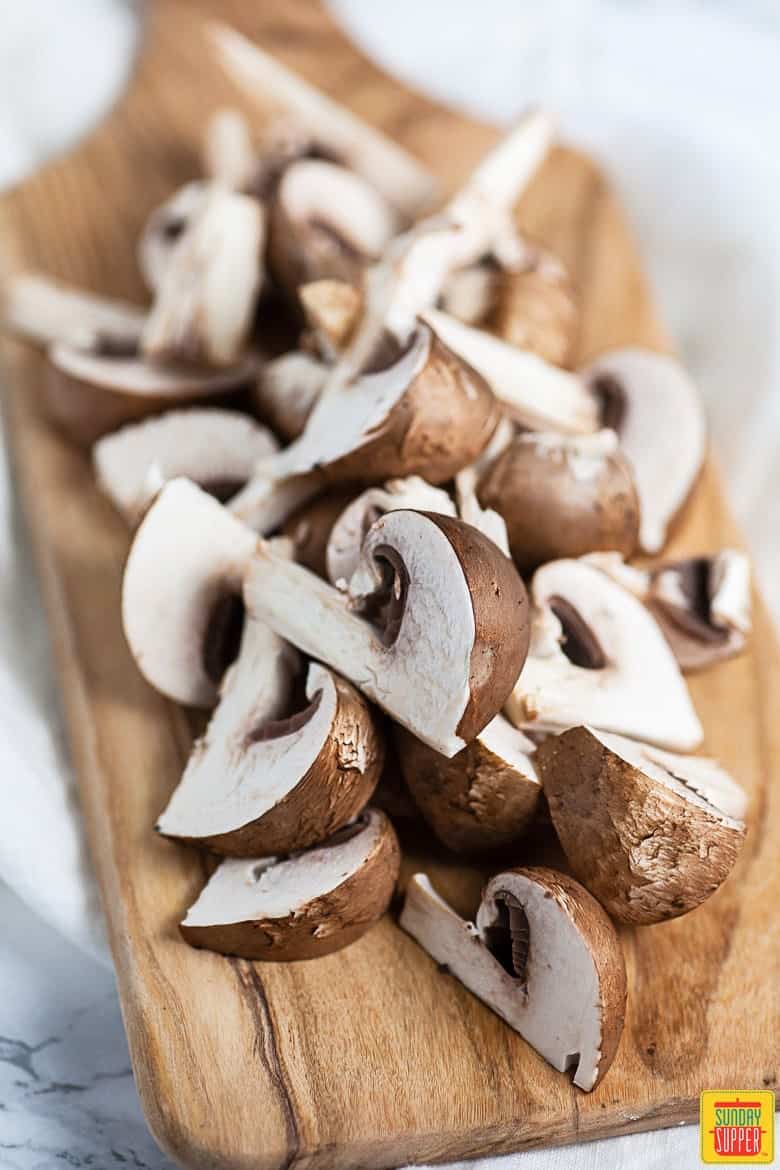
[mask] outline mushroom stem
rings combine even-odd
[[[422,318],[438,335],[444,343],[485,378],[498,399],[519,422],[533,429],[552,429],[568,434],[593,433],[600,426],[600,411],[598,401],[578,376],[549,364],[534,354],[511,345],[479,329],[473,328],[438,310],[429,309],[421,314]]]
[[[2,307],[2,328],[45,346],[63,341],[74,348],[96,350],[104,348],[129,354],[137,348],[146,315],[143,309],[123,301],[98,296],[34,273],[22,273],[7,282]]]
[[[266,536],[274,532],[291,517],[296,510],[308,502],[326,485],[318,470],[305,474],[294,475],[287,479],[255,475],[248,483],[229,503],[229,511],[237,518],[261,535]]]
[[[245,189],[251,184],[257,164],[257,156],[252,143],[251,129],[247,119],[239,110],[228,108],[217,110],[207,122],[203,147],[203,161],[206,174],[214,181],[232,190],[240,191]]]
[[[301,123],[322,146],[343,159],[350,168],[373,184],[391,203],[410,218],[414,218],[430,204],[435,194],[436,184],[431,174],[414,158],[388,137],[310,85],[236,31],[221,22],[212,22],[208,28],[222,68],[246,94],[267,108],[274,105]]]

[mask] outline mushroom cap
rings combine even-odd
[[[214,498],[185,479],[174,479],[163,488],[137,530],[125,568],[122,595],[122,618],[126,639],[140,671],[156,690],[182,703],[205,707],[215,704],[222,673],[237,650],[242,616],[241,591],[243,578],[257,542],[255,534],[230,515]]]
[[[282,439],[290,442],[301,434],[328,377],[328,367],[321,361],[308,353],[292,350],[269,362],[261,369],[252,392],[252,404],[260,418],[267,422]]]
[[[562,1073],[572,1068],[574,1084],[586,1091],[593,1089],[609,1068],[618,1046],[625,1016],[626,974],[622,950],[614,927],[597,901],[574,880],[546,868],[512,869],[493,876],[484,891],[475,925],[460,918],[434,891],[425,874],[414,875],[409,884],[400,923],[434,958],[523,1037],[546,1060]]]
[[[325,553],[326,572],[329,581],[344,589],[359,563],[362,544],[368,530],[377,519],[388,512],[400,509],[409,509],[436,512],[452,516],[456,515],[455,507],[448,493],[442,489],[434,487],[418,476],[410,476],[403,479],[394,479],[379,487],[370,487],[349,502],[335,520],[330,530]]]
[[[282,526],[282,534],[291,539],[294,549],[294,559],[324,579],[328,579],[327,560],[327,551],[333,527],[354,499],[354,492],[346,488],[341,490],[333,489],[324,493],[311,502],[296,510]]]
[[[661,565],[650,571],[646,601],[662,628],[682,669],[686,671],[700,670],[737,655],[744,650],[751,625],[751,591],[749,558],[737,550],[725,549],[714,555],[693,557]]]
[[[639,542],[644,552],[657,553],[664,547],[669,527],[688,497],[701,468],[706,452],[706,423],[698,390],[681,364],[670,356],[635,347],[606,352],[580,372],[584,383],[602,404],[604,423],[618,432],[622,449],[633,469],[641,510]]]
[[[385,750],[374,714],[354,687],[318,663],[309,664],[306,681],[306,706],[290,713],[292,673],[298,655],[261,624],[247,620],[239,656],[223,682],[220,701],[203,738],[196,743],[183,777],[156,826],[161,833],[226,855],[251,857],[289,853],[325,840],[360,813],[372,795],[382,769]]]
[[[423,816],[441,842],[456,853],[478,854],[501,848],[519,839],[527,829],[537,807],[541,789],[533,761],[534,745],[502,716],[498,714],[469,745],[451,759],[447,759],[402,728],[396,728],[396,744],[405,782]]]
[[[543,565],[535,574],[529,587],[533,607],[531,651],[507,707],[507,715],[519,728],[557,731],[584,723],[677,750],[691,750],[700,744],[703,732],[679,668],[658,624],[640,601],[629,591],[586,560],[560,560]]]
[[[228,859],[219,866],[181,923],[181,934],[192,945],[250,959],[285,961],[315,958],[335,951],[358,939],[385,912],[393,893],[400,866],[400,853],[393,826],[382,812],[369,808],[357,820],[354,833],[345,828],[331,841],[286,858]]]
[[[162,282],[172,250],[193,219],[206,203],[211,185],[206,180],[197,180],[185,184],[160,206],[153,210],[144,227],[138,244],[138,263],[144,281],[151,292],[156,292]]]
[[[636,547],[639,525],[639,504],[629,464],[619,450],[617,436],[609,429],[592,435],[573,437],[550,433],[517,434],[509,446],[488,468],[478,485],[478,496],[483,505],[494,508],[506,521],[513,558],[522,572],[531,571],[546,561],[577,556],[599,550],[616,550],[629,557]]]
[[[491,322],[497,333],[508,343],[533,353],[554,366],[567,367],[571,359],[579,324],[579,304],[575,287],[567,271],[558,258],[539,246],[528,245],[529,261],[517,270],[500,273],[495,306]]]
[[[715,761],[695,757],[686,758],[587,727],[576,727],[546,741],[538,748],[537,757],[553,823],[575,874],[616,920],[640,926],[682,915],[698,906],[718,888],[733,867],[744,837],[744,794]]]
[[[93,449],[93,461],[99,486],[131,524],[137,523],[160,488],[170,479],[184,476],[222,501],[235,494],[251,476],[256,460],[278,451],[278,443],[269,430],[251,418],[238,412],[211,408],[190,408],[166,412],[160,416],[125,426],[118,431],[99,440]]]
[[[322,159],[304,158],[289,165],[281,177],[271,204],[268,251],[269,266],[276,280],[291,297],[296,297],[299,286],[325,278],[333,278],[352,283],[359,283],[364,265],[379,257],[400,226],[399,216],[369,182],[339,164]]]

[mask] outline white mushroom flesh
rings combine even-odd
[[[328,230],[346,242],[352,250],[369,260],[377,259],[400,226],[397,214],[368,182],[346,168],[325,160],[306,158],[291,164],[284,172],[277,191],[277,197],[292,225],[311,222]]]
[[[35,273],[21,273],[6,281],[2,297],[2,327],[45,346],[60,342],[82,350],[109,350],[131,352],[138,344],[146,316],[145,310],[126,302],[98,296]]]

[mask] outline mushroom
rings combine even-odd
[[[212,186],[202,204],[176,243],[167,261],[142,337],[143,355],[156,361],[178,362],[222,368],[235,364],[243,356],[262,281],[262,260],[265,238],[265,214],[261,205],[250,197]]]
[[[416,736],[449,757],[471,741],[503,706],[521,670],[527,649],[527,602],[522,582],[511,562],[487,538],[461,521],[440,515],[403,510],[389,513],[372,524],[363,543],[362,556],[346,596],[299,565],[287,563],[269,544],[260,541],[243,591],[248,611],[308,655],[332,666]]]
[[[451,759],[447,759],[402,729],[396,729],[396,742],[404,779],[420,811],[441,842],[455,852],[463,854],[487,853],[513,843],[524,834],[537,808],[541,790],[533,759],[535,745],[501,715],[497,715],[469,745]]]
[[[575,437],[549,433],[524,433],[516,435],[508,447],[488,467],[476,488],[480,502],[496,510],[506,522],[513,558],[523,574],[547,561],[583,555],[595,550],[614,549],[629,557],[636,547],[639,527],[639,504],[629,464],[619,450],[616,432],[604,429],[592,435]]]
[[[252,392],[252,404],[259,416],[270,425],[281,438],[289,442],[301,434],[328,377],[328,367],[312,355],[298,351],[290,351],[269,362],[261,369]]]
[[[677,663],[655,619],[632,593],[586,561],[560,560],[540,567],[531,581],[532,621],[531,648],[523,670],[505,710],[514,724],[524,730],[556,731],[584,723],[677,750],[693,750],[702,740],[702,730]]]
[[[339,490],[329,490],[295,511],[282,526],[282,533],[292,541],[295,560],[326,580],[329,576],[327,566],[327,551],[333,527],[354,499],[354,490],[345,489]]]
[[[323,154],[333,157],[375,187],[388,202],[410,220],[416,218],[433,200],[436,189],[435,179],[419,162],[384,134],[326,96],[232,28],[215,21],[210,27],[210,34],[216,48],[219,61],[233,81],[265,110],[272,106],[289,121],[293,122],[309,135]]]
[[[356,689],[320,664],[310,663],[306,677],[305,706],[295,705],[292,684],[297,654],[262,624],[249,620],[245,624],[240,654],[223,681],[220,700],[203,737],[196,742],[181,781],[156,826],[162,834],[230,856],[252,857],[291,852],[325,840],[359,814],[371,797],[382,769],[384,748],[375,717]]]
[[[299,439],[279,454],[259,465],[253,482],[230,503],[233,513],[260,532],[271,532],[280,521],[278,509],[272,509],[269,520],[269,492],[288,477],[319,473],[327,483],[372,483],[390,478],[418,474],[434,484],[443,483],[479,456],[493,434],[499,418],[496,402],[485,382],[440,342],[433,330],[421,324],[405,350],[381,370],[365,373],[355,381],[324,389],[318,400]]]
[[[429,309],[421,314],[423,320],[435,330],[443,342],[485,378],[496,396],[510,415],[524,426],[539,430],[553,430],[568,434],[585,434],[597,430],[600,424],[600,403],[580,377],[551,365],[529,350],[523,350],[484,331],[465,324],[439,310]]]
[[[491,508],[483,508],[477,497],[476,488],[479,473],[478,468],[481,459],[476,464],[462,470],[455,476],[455,493],[459,517],[484,534],[509,558],[510,550],[506,524],[502,516]]]
[[[196,403],[202,405],[237,395],[251,385],[257,374],[257,358],[251,354],[233,368],[218,370],[163,368],[141,358],[81,349],[61,342],[48,349],[49,367],[43,387],[45,407],[50,418],[79,444],[90,444],[128,422],[177,407]]]
[[[268,262],[275,279],[291,299],[296,300],[299,286],[326,278],[359,283],[366,265],[377,260],[401,225],[398,215],[369,182],[344,167],[323,159],[305,158],[288,165],[279,181],[270,206]]]
[[[61,342],[78,349],[108,355],[133,355],[137,349],[146,315],[143,309],[127,302],[100,296],[33,272],[21,272],[7,281],[3,290],[1,319],[3,328],[25,339],[46,347]]]
[[[573,1071],[573,1084],[586,1091],[592,1090],[610,1067],[618,1046],[625,1018],[626,972],[621,946],[615,928],[597,901],[573,879],[546,868],[510,869],[491,878],[483,893],[475,924],[464,920],[437,894],[423,873],[411,877],[399,924],[446,970],[518,1032],[548,1063],[561,1072]]]
[[[214,498],[184,478],[169,481],[149,509],[134,538],[125,569],[122,593],[122,618],[126,639],[142,675],[160,692],[177,701],[199,707],[213,706],[217,699],[220,679],[238,653],[243,623],[242,581],[258,540],[255,534],[230,515]],[[277,548],[275,555],[282,561],[284,554]]]
[[[669,527],[688,497],[701,468],[706,451],[706,423],[698,391],[683,367],[672,357],[636,348],[627,348],[605,353],[581,372],[582,379],[593,395],[600,400],[603,425],[617,430],[623,451],[632,466],[641,510],[639,542],[643,552],[658,553],[665,543]]]
[[[314,334],[318,349],[326,361],[334,361],[348,344],[362,311],[362,295],[355,286],[346,281],[335,279],[318,279],[298,288],[298,296],[303,309],[307,324]]]
[[[721,885],[734,865],[744,838],[745,795],[715,761],[663,752],[625,738],[582,726],[546,740],[538,749],[537,758],[553,824],[574,873],[617,921],[642,926],[679,916],[697,907]]]
[[[648,606],[663,631],[680,667],[685,671],[697,671],[738,655],[744,650],[751,627],[750,559],[741,551],[724,549],[717,553],[695,556],[658,564],[645,569],[625,564],[619,554],[595,554],[587,559],[598,568],[627,587]]]
[[[146,285],[154,294],[160,288],[172,254],[178,242],[207,203],[212,184],[204,180],[195,180],[184,185],[162,204],[153,210],[146,221],[139,240],[137,258],[140,271]]]
[[[212,182],[216,182],[229,189],[237,191],[251,191],[258,165],[258,156],[252,140],[252,132],[249,122],[239,110],[232,108],[224,108],[214,112],[207,123],[204,137],[203,154],[204,170]]]
[[[491,324],[502,338],[510,344],[531,352],[554,366],[567,367],[571,359],[579,322],[579,307],[572,280],[560,260],[550,252],[537,246],[527,245],[527,256],[521,267],[514,271],[501,273],[494,294],[494,310],[491,315]],[[454,312],[446,302],[442,307],[445,311]]]
[[[493,258],[489,257],[469,266],[455,270],[445,281],[436,306],[449,315],[468,325],[480,325],[494,312],[499,297],[502,281],[502,271]]]
[[[245,958],[267,961],[292,961],[319,957],[340,949],[357,940],[383,915],[390,901],[399,872],[400,856],[398,842],[389,819],[379,810],[369,809],[352,825],[343,829],[326,843],[286,858],[227,859],[219,866],[180,925],[181,934],[191,945]]]
[[[440,488],[433,487],[417,475],[402,479],[393,479],[381,487],[369,488],[351,500],[336,519],[328,537],[325,558],[327,578],[340,589],[347,589],[350,578],[360,563],[361,548],[367,531],[378,518],[391,511],[406,509],[434,512],[450,516],[456,516],[456,509],[448,493]]]

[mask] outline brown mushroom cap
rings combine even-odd
[[[620,452],[614,431],[604,430],[594,435],[576,438],[553,434],[519,434],[488,468],[477,487],[481,504],[495,509],[506,522],[513,558],[522,572],[529,572],[544,562],[565,557],[577,557],[592,551],[614,549],[630,557],[636,546],[639,527],[639,504],[629,465]]]
[[[511,844],[524,834],[536,809],[541,791],[532,758],[534,745],[499,714],[467,747],[449,760],[401,728],[396,728],[396,742],[404,779],[420,811],[442,843],[455,852],[463,854],[485,853]]]
[[[385,814],[369,808],[357,821],[353,831],[346,827],[330,841],[286,859],[229,859],[220,865],[181,924],[181,933],[191,945],[246,958],[267,961],[288,961],[315,958],[339,950],[362,936],[386,911],[399,873],[400,853],[395,832]]]
[[[305,504],[291,515],[282,528],[282,533],[293,541],[294,559],[323,578],[328,579],[327,554],[328,546],[334,526],[353,501],[355,493],[347,489],[338,490],[334,489],[326,492],[310,503]]]
[[[744,803],[740,790],[713,761],[678,756],[585,727],[578,727],[546,740],[538,749],[537,758],[553,822],[574,873],[617,921],[639,925],[659,922],[692,911],[717,889],[734,865],[745,834],[744,823],[739,819]]]

